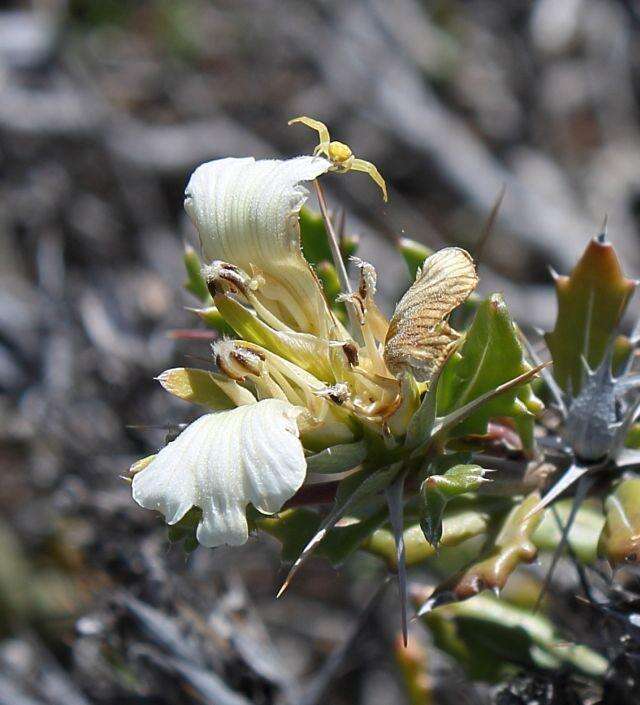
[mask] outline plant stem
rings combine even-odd
[[[342,256],[340,250],[338,239],[329,216],[325,197],[322,188],[317,179],[314,182],[321,214],[323,218],[328,236],[328,242],[332,255],[342,290],[346,295],[351,295],[352,291]],[[361,329],[359,319],[353,303],[349,300],[345,301],[347,312],[351,326],[351,332],[355,337]]]

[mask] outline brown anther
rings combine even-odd
[[[360,278],[358,290],[358,295],[362,301],[366,300],[368,293],[368,287],[365,279],[362,275]]]
[[[352,367],[359,365],[359,360],[358,347],[353,341],[349,341],[343,344],[343,349],[348,362]]]
[[[202,273],[210,293],[214,297],[219,294],[223,294],[228,291],[239,293],[245,293],[248,279],[247,275],[235,265],[220,261],[214,261],[209,265],[205,265],[202,270]]]
[[[266,357],[257,351],[252,351],[241,348],[234,348],[230,353],[230,357],[238,363],[242,367],[246,369],[251,375],[260,376],[261,372],[261,364]]]
[[[236,381],[244,381],[247,374],[257,377],[261,376],[263,372],[264,355],[260,352],[245,348],[239,345],[236,341],[227,340],[223,340],[214,344],[213,348],[214,352],[214,358],[219,369],[226,375]]]
[[[217,366],[220,371],[228,377],[233,380],[237,382],[244,382],[247,376],[239,375],[233,370],[232,366],[228,364],[220,354],[216,354],[214,359]]]

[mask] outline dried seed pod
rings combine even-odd
[[[466,300],[477,285],[478,280],[472,257],[462,248],[451,247],[438,251],[426,259],[413,284],[398,303],[389,327],[385,343],[384,358],[389,370],[397,376],[406,371],[411,372],[418,381],[428,381],[448,357],[460,335],[448,325],[447,318],[454,309]]]

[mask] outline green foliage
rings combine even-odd
[[[525,359],[515,326],[501,295],[495,294],[480,305],[462,346],[448,361],[442,373],[438,387],[438,415],[445,415],[463,406],[470,401],[531,369]],[[512,417],[521,436],[528,446],[531,441],[534,418],[533,412],[541,411],[542,404],[534,395],[529,383],[517,389],[510,390],[486,403],[455,428],[450,437],[486,433],[489,420],[504,417]]]
[[[302,248],[305,258],[313,265],[317,267],[322,262],[332,263],[333,259],[325,226],[322,216],[306,207],[302,207],[299,218]],[[354,255],[357,251],[359,240],[357,236],[343,234],[340,241],[340,249],[343,259],[347,263],[350,256]]]
[[[335,445],[328,448],[307,458],[307,471],[311,473],[328,474],[344,472],[353,468],[362,463],[365,459],[367,455],[367,444],[363,441],[359,441],[354,443]]]
[[[598,546],[599,555],[607,559],[613,568],[625,564],[640,564],[640,477],[630,476],[621,481],[607,498],[605,502],[605,522]]]
[[[470,539],[484,535],[490,528],[492,514],[496,512],[502,514],[512,503],[508,500],[501,499],[488,502],[469,497],[467,501],[460,501],[465,497],[452,501],[445,510],[442,525],[442,534],[438,550],[442,553],[443,549],[459,546]],[[403,535],[406,554],[406,562],[409,566],[421,563],[436,556],[436,548],[426,540],[417,518],[406,517]],[[364,549],[386,561],[391,568],[396,569],[396,549],[393,534],[389,528],[382,527],[374,531],[363,544]],[[477,548],[469,554],[469,559],[477,555]]]
[[[421,613],[429,611],[436,606],[447,602],[465,600],[487,589],[498,591],[502,589],[513,572],[521,563],[529,563],[534,560],[537,554],[537,548],[532,540],[532,536],[540,522],[542,513],[530,514],[533,508],[540,499],[539,492],[533,492],[513,507],[503,521],[498,532],[479,558],[446,580],[437,587],[429,600],[421,607]]]
[[[305,508],[293,508],[284,511],[272,517],[260,517],[256,522],[258,527],[267,533],[275,537],[281,544],[281,560],[287,563],[292,562],[298,557],[308,542],[316,532],[320,522],[320,516],[315,512]]]
[[[281,591],[314,552],[339,567],[359,548],[379,557],[400,577],[401,595],[406,595],[406,566],[425,562],[442,580],[418,611],[434,634],[436,644],[456,658],[473,677],[493,682],[516,669],[572,669],[592,678],[601,678],[607,662],[587,648],[561,641],[546,617],[483,594],[492,589],[497,595],[520,565],[534,561],[539,550],[560,552],[567,542],[576,560],[593,565],[598,553],[614,566],[640,562],[640,478],[628,476],[621,479],[606,499],[604,515],[590,499],[579,508],[569,498],[555,503],[552,489],[545,497],[550,506],[542,512],[541,483],[531,482],[532,462],[534,447],[534,423],[544,407],[532,390],[531,379],[545,367],[527,362],[537,356],[531,348],[525,357],[520,335],[500,294],[481,301],[478,297],[458,313],[465,322],[473,316],[456,351],[425,385],[408,376],[396,382],[381,361],[377,367],[361,356],[359,363],[341,344],[266,323],[243,300],[217,293],[214,302],[201,276],[199,256],[187,248],[184,260],[187,271],[186,287],[204,306],[196,312],[208,325],[223,331],[223,323],[245,340],[314,375],[316,384],[308,394],[328,397],[334,418],[365,406],[372,415],[359,417],[355,442],[309,443],[309,431],[302,430],[308,474],[323,476],[318,498],[334,500],[327,510],[290,505],[316,498],[310,485],[276,516],[264,516],[250,506],[247,513],[250,526],[276,538],[282,546],[282,560],[293,564]],[[554,330],[545,337],[553,358],[556,385],[549,372],[544,380],[558,410],[557,452],[565,452],[571,410],[583,376],[583,356],[593,370],[603,360],[608,344],[614,340],[613,369],[623,373],[635,352],[634,336],[618,336],[617,327],[636,283],[624,277],[612,246],[595,238],[569,277],[556,277],[558,316]],[[300,216],[302,249],[319,277],[330,305],[348,327],[345,305],[335,301],[341,290],[322,217],[303,207]],[[172,371],[173,393],[201,404],[222,394],[202,371]],[[170,538],[192,551],[201,511],[196,508],[170,530]],[[397,243],[412,279],[430,252],[426,246],[403,238]],[[384,404],[367,393],[361,397],[337,396],[336,389],[351,386],[356,374],[384,388]],[[620,434],[629,449],[640,447],[640,428],[632,410]],[[636,381],[627,379],[611,397],[621,409],[635,409],[629,393]],[[340,237],[340,249],[345,265],[357,246],[357,238]],[[571,468],[587,455],[575,450],[561,469]],[[364,340],[371,348],[384,339],[384,321],[374,340]],[[488,434],[490,420],[498,422],[505,432]],[[489,483],[490,462],[495,462],[498,482]],[[517,472],[504,479],[501,468],[515,465]],[[502,462],[485,451],[491,442]],[[626,455],[630,468],[640,455]],[[549,425],[543,431],[550,437],[556,430]],[[621,458],[617,451],[611,453],[612,464]],[[522,448],[513,437],[514,427],[522,442]],[[590,416],[593,403],[582,404]]]
[[[284,563],[292,562],[299,557],[305,547],[318,531],[321,520],[317,513],[305,508],[292,508],[284,511],[273,517],[260,517],[256,519],[256,526],[274,537],[281,543],[281,557]],[[347,558],[355,552],[369,535],[385,522],[387,515],[385,507],[378,507],[365,516],[345,518],[344,524],[328,530],[317,548],[317,553],[328,560],[335,567],[342,565]]]
[[[418,268],[421,267],[427,257],[433,253],[432,250],[421,243],[407,238],[400,238],[397,242],[397,246],[407,266],[411,281],[415,280]]]
[[[597,558],[597,545],[604,523],[604,518],[599,502],[586,502],[578,509],[570,528],[567,539],[569,547],[575,556],[585,565],[591,565],[595,563]],[[560,544],[562,533],[560,528],[567,524],[572,509],[573,499],[563,499],[553,504],[551,508],[546,511],[532,538],[539,550],[553,552]]]
[[[499,680],[517,668],[555,669],[565,667],[585,675],[598,678],[603,677],[608,665],[606,659],[586,647],[563,640],[544,615],[532,613],[486,594],[477,596],[467,601],[441,607],[429,613],[423,619],[432,632],[436,645],[456,659],[472,678],[492,682]]]
[[[626,441],[626,447],[634,449],[640,449],[640,423],[635,423],[637,424],[632,425],[627,436]]]
[[[613,246],[601,238],[594,238],[590,242],[580,260],[569,276],[556,275],[555,279],[558,309],[555,327],[552,332],[546,334],[546,341],[552,355],[554,376],[561,388],[567,392],[570,387],[574,396],[580,390],[582,378],[582,356],[586,359],[591,369],[595,369],[603,359],[607,345],[615,332],[637,283],[625,277]]]
[[[111,25],[124,25],[130,18],[135,9],[135,5],[131,3],[124,3],[119,0],[71,0],[69,8],[69,14],[76,21],[90,26]]]
[[[300,212],[299,218],[302,248],[305,257],[311,264],[316,265],[323,261],[332,262],[332,254],[328,242],[328,237],[323,219],[321,215],[312,211],[308,207],[303,207]]]
[[[173,525],[168,527],[168,540],[172,543],[178,543],[182,542],[182,547],[185,553],[191,553],[197,548],[199,544],[196,538],[196,533],[197,527],[202,517],[202,511],[198,508],[193,506],[180,521]]]
[[[199,299],[201,303],[211,307],[212,302],[212,298],[201,272],[201,261],[199,256],[191,246],[187,245],[183,256],[183,260],[187,274],[187,278],[183,285],[185,289]]]
[[[486,471],[478,465],[455,465],[442,475],[432,475],[426,478],[420,487],[421,509],[421,516],[420,525],[427,541],[436,548],[442,536],[442,520],[445,508],[452,499],[462,494],[475,491],[482,483],[487,481],[484,475]]]
[[[233,330],[229,324],[224,319],[217,307],[212,305],[201,309],[189,309],[199,317],[208,329],[209,328],[215,330],[224,335],[233,335]]]

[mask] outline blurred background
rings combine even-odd
[[[607,216],[609,233],[631,277],[640,275],[640,72],[640,12],[636,3],[611,0],[348,0],[59,0],[4,2],[0,17],[0,705],[171,704],[201,702],[222,705],[329,702],[374,705],[409,702],[403,683],[396,595],[390,589],[359,623],[358,616],[385,574],[381,563],[358,556],[338,574],[319,561],[311,561],[283,600],[273,599],[282,576],[276,544],[262,538],[234,551],[199,549],[189,557],[168,544],[161,520],[134,505],[123,476],[131,462],[161,445],[168,425],[188,420],[195,410],[163,393],[152,378],[165,369],[208,354],[207,340],[179,341],[167,333],[195,325],[183,287],[182,243],[196,241],[182,210],[182,193],[191,170],[202,161],[225,156],[277,157],[312,152],[316,133],[286,124],[289,118],[307,114],[328,123],[332,134],[379,167],[390,188],[389,204],[383,204],[376,186],[363,174],[324,179],[331,206],[346,208],[347,230],[361,235],[361,255],[377,265],[383,303],[388,309],[409,282],[394,242],[403,235],[436,247],[449,242],[473,249],[497,196],[506,189],[500,212],[480,265],[481,292],[502,291],[515,317],[528,326],[550,326],[556,310],[547,264],[565,273]],[[413,648],[427,668],[435,703],[492,703],[496,690],[468,681],[414,629]]]

